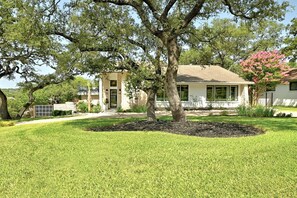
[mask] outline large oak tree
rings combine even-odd
[[[110,3],[119,6],[127,6],[131,8],[135,11],[141,22],[146,28],[149,33],[162,41],[163,45],[167,52],[168,63],[165,80],[166,85],[165,87],[174,121],[185,121],[185,115],[178,93],[176,85],[176,79],[181,49],[180,37],[187,32],[189,26],[193,25],[194,21],[198,19],[204,20],[224,12],[228,12],[238,18],[249,20],[259,20],[263,18],[279,19],[283,17],[285,11],[288,5],[287,1],[281,4],[274,0],[221,0],[217,1],[207,0],[136,0],[94,0],[94,2],[101,3]]]

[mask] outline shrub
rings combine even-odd
[[[0,121],[0,127],[4,127],[13,126],[15,125],[15,122],[11,121]]]
[[[131,109],[123,110],[123,109],[120,105],[117,109],[117,112],[131,112],[142,113],[147,111],[147,107],[144,105],[133,105]]]
[[[101,112],[101,107],[98,103],[96,106],[95,104],[92,108],[92,112],[94,113],[98,113]]]
[[[52,113],[53,116],[61,116],[68,115],[72,115],[72,111],[70,110],[65,111],[63,110],[54,110]]]
[[[76,108],[77,106],[77,111],[80,112],[84,113],[88,112],[88,107],[87,103],[80,101],[82,102],[77,103]]]
[[[124,112],[123,108],[120,106],[118,107],[117,108],[117,112]]]
[[[273,117],[275,113],[275,110],[273,108],[269,108],[262,106],[259,105],[254,107],[246,106],[240,106],[235,110],[237,110],[237,114],[240,116],[257,117]]]
[[[276,114],[276,117],[292,117],[292,113],[288,113],[288,114],[280,112]]]
[[[133,107],[132,105],[131,112],[133,112],[142,113],[147,111],[147,107],[144,105],[134,105]]]

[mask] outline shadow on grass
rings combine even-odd
[[[78,128],[85,130],[89,128],[106,126],[129,122],[138,120],[142,120],[144,118],[107,118],[101,117],[103,118],[95,118],[89,119],[75,120],[63,123],[63,125],[68,126],[70,126]]]
[[[296,131],[297,127],[297,118],[256,118],[237,116],[190,116],[186,118],[190,121],[214,122],[226,122],[237,123],[246,125],[250,125],[261,128],[265,130],[280,132]],[[89,128],[93,128],[111,125],[141,120],[143,120],[146,118],[111,118],[101,117],[103,118],[98,118],[78,120],[71,121],[63,123],[63,125],[70,126],[84,130],[86,130]],[[172,120],[172,116],[162,116],[158,118],[161,120]]]
[[[252,125],[258,127],[265,128],[263,129],[270,130],[279,132],[288,131],[297,131],[297,118],[267,118],[263,117],[259,118],[244,117],[240,116],[206,116],[200,117],[192,116],[187,118],[190,120],[195,121],[199,121],[220,122],[234,122],[242,124]]]

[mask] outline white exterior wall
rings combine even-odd
[[[278,86],[277,84],[275,91],[271,91],[267,92],[267,101],[266,100],[266,95],[264,92],[263,96],[261,96],[259,100],[259,104],[265,105],[267,103],[269,106],[271,103],[271,94],[273,94],[273,105],[292,106],[297,106],[297,90],[290,90],[289,85],[290,84],[279,84]]]
[[[73,112],[77,111],[76,110],[76,105],[72,102],[67,102],[64,104],[54,104],[53,107],[54,110],[59,110],[66,111],[71,110]]]
[[[224,83],[226,84],[218,83],[179,83],[179,85],[189,85],[189,101],[182,101],[183,107],[196,109],[199,108],[206,108],[210,107],[217,108],[235,108],[241,105],[246,105],[249,103],[248,94],[248,85],[238,85],[238,101],[207,101],[206,99],[207,89],[207,85],[237,85],[233,84]],[[102,92],[102,96],[103,102],[109,97],[110,89],[117,89],[118,96],[117,98],[118,102],[117,106],[125,110],[130,109],[133,104],[144,105],[146,104],[146,94],[141,90],[138,95],[138,101],[134,98],[130,100],[127,94],[126,89],[126,83],[127,73],[109,73],[102,79],[104,82],[102,88],[103,88]],[[156,101],[156,108],[168,108],[170,103],[166,101]],[[117,87],[109,87],[109,80],[117,80],[118,84]],[[110,106],[105,105],[106,111]],[[100,101],[96,101],[97,103]]]
[[[183,107],[188,108],[206,108],[210,107],[217,108],[235,108],[241,105],[248,105],[249,101],[248,96],[248,85],[238,85],[238,100],[236,101],[207,101],[206,99],[206,95],[207,85],[232,85],[230,84],[218,84],[210,83],[206,84],[198,83],[184,83],[184,85],[189,85],[189,101],[182,101],[182,103]],[[168,108],[169,106],[169,102],[165,101],[156,101],[156,107],[159,108]]]
[[[121,108],[125,110],[130,108],[130,100],[128,96],[127,97],[126,86],[126,79],[127,77],[125,73],[122,77],[121,86],[121,91],[120,95],[121,93],[120,97],[122,98],[121,105],[119,106],[123,107]]]

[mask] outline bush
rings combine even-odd
[[[61,116],[68,115],[72,115],[72,111],[70,110],[65,111],[63,110],[54,110],[52,113],[53,116]]]
[[[92,112],[94,113],[98,113],[101,112],[101,107],[98,103],[98,105],[94,105],[92,108]]]
[[[77,111],[80,112],[84,113],[88,112],[88,107],[87,103],[80,101],[82,102],[77,103],[76,108],[77,106]]]
[[[240,106],[236,109],[239,116],[257,117],[273,117],[275,113],[275,109],[271,108],[269,108],[262,106],[259,105],[259,106],[252,107],[248,106]]]
[[[147,111],[147,107],[144,105],[136,105],[132,106],[133,107],[129,110],[132,112],[142,113]]]
[[[142,113],[147,111],[147,107],[144,105],[133,105],[131,109],[123,110],[123,109],[120,105],[117,109],[117,112],[131,112]]]
[[[15,125],[15,122],[11,121],[0,121],[0,127],[4,127],[13,126]]]
[[[288,114],[280,112],[281,113],[276,114],[276,117],[292,117],[292,113],[288,113]]]
[[[124,112],[123,108],[120,106],[118,107],[117,108],[117,112]]]

